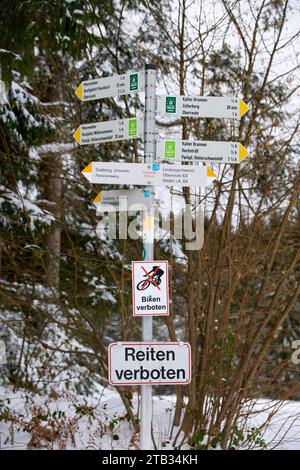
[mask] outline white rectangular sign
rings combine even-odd
[[[133,311],[133,316],[169,316],[169,297],[168,274],[168,261],[158,260],[153,261],[132,261],[132,289]]]
[[[138,210],[145,210],[150,209],[151,205],[151,190],[127,189],[122,189],[120,190],[115,190],[101,191],[96,197],[93,201],[97,208],[97,212],[108,212]]]
[[[214,163],[240,163],[248,154],[247,150],[238,142],[209,141],[187,140],[158,140],[156,145],[156,156],[157,160],[166,159],[170,161],[209,162]]]
[[[246,113],[249,108],[244,101],[236,97],[222,97],[200,96],[169,95],[167,96],[161,96],[157,98],[157,113],[162,115],[173,116],[178,116],[194,118],[206,117],[207,118],[230,118],[239,119]]]
[[[169,385],[188,384],[191,380],[191,353],[190,344],[183,342],[165,342],[167,343],[159,342],[117,342],[109,344],[108,355],[109,383],[112,385],[153,384]]]
[[[82,124],[73,135],[74,139],[81,145],[96,144],[106,142],[124,140],[143,138],[144,127],[142,118],[131,118],[127,119],[99,122],[98,123]]]
[[[83,101],[87,101],[112,97],[135,93],[144,91],[145,85],[145,75],[144,71],[137,72],[133,71],[121,75],[117,75],[96,79],[84,81],[79,85],[75,92],[79,99]]]
[[[186,186],[197,187],[206,187],[216,176],[208,166],[198,165],[200,166],[175,164],[171,165],[167,164],[128,163],[110,162],[92,162],[81,172],[91,183],[106,184],[138,185],[145,186],[151,185],[156,186],[177,186],[182,187]]]

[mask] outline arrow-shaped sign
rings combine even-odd
[[[99,192],[93,202],[99,211],[104,212],[113,212],[117,210],[121,211],[136,210],[145,210],[150,209],[151,205],[151,190],[129,189],[122,189],[120,190],[106,190]]]
[[[91,162],[82,172],[85,177],[92,183],[101,184],[116,184],[148,186],[148,185],[157,186],[177,186],[182,187],[186,186],[197,187],[206,187],[216,176],[210,167],[201,165],[190,165],[172,164],[174,165],[164,164],[130,163],[108,162]]]
[[[221,97],[199,96],[169,95],[167,96],[161,96],[157,98],[157,113],[160,114],[170,116],[178,116],[194,118],[198,118],[202,117],[207,118],[228,118],[239,119],[248,111],[249,107],[243,100],[236,97]]]
[[[142,119],[138,118],[130,118],[128,119],[116,120],[100,122],[96,123],[84,124],[79,127],[73,135],[74,139],[81,145],[96,144],[106,142],[122,140],[135,139],[142,138],[144,128]]]
[[[121,75],[115,75],[108,77],[84,81],[79,85],[75,92],[78,98],[83,101],[87,101],[124,95],[144,91],[145,86],[144,71],[140,72],[131,72]]]
[[[157,159],[167,159],[170,161],[183,161],[200,162],[223,163],[233,163],[238,164],[248,155],[248,151],[240,143],[236,142],[208,141],[188,140],[157,140],[156,155]]]

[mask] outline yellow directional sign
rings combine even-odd
[[[249,106],[241,99],[240,98],[239,107],[239,112],[241,118],[249,109]]]
[[[245,147],[241,144],[239,142],[239,161],[242,161],[249,153]]]
[[[77,142],[79,145],[81,142],[81,130],[79,126],[78,128],[73,135],[74,138]]]
[[[216,176],[216,175],[210,167],[207,167],[207,176],[210,177],[215,178]]]
[[[81,83],[78,87],[75,92],[76,96],[81,100],[83,100],[83,83]]]
[[[90,173],[92,172],[92,168],[93,166],[92,162],[88,164],[82,171],[82,173]]]
[[[102,198],[102,194],[100,191],[94,199],[93,202],[94,204],[98,204],[101,203]]]

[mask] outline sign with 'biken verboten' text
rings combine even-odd
[[[132,285],[133,315],[136,316],[145,316],[149,315],[158,316],[169,316],[169,301],[168,278],[168,261],[156,260],[154,261],[132,261]]]

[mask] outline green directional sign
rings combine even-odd
[[[130,91],[138,90],[138,73],[135,73],[130,75]]]
[[[165,106],[165,112],[169,114],[175,114],[176,112],[176,97],[174,96],[168,96],[166,97]]]
[[[176,152],[176,141],[174,140],[168,140],[166,141],[165,142],[165,148],[164,157],[167,158],[175,158]]]
[[[133,137],[137,135],[137,119],[129,119],[128,126],[128,135],[131,137]]]

